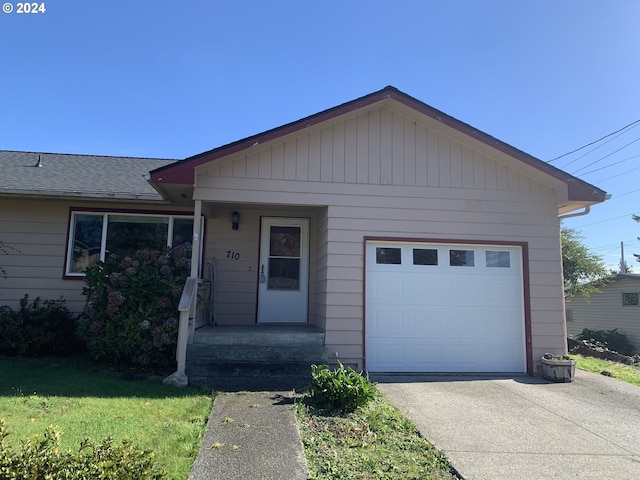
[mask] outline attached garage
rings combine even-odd
[[[523,246],[455,243],[402,242],[377,240],[366,242],[366,284],[365,343],[366,367],[369,372],[523,372],[527,370],[526,360],[525,305],[523,267]]]

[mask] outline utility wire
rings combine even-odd
[[[600,180],[596,182],[592,181],[588,183],[596,183],[600,184],[623,175],[625,175],[633,171],[640,169],[640,167],[636,167],[632,169],[626,171],[612,176],[602,180]]]
[[[585,227],[594,225],[611,221],[619,219],[628,217],[632,217],[634,215],[640,215],[640,212],[633,212],[631,213],[627,213],[627,214],[598,221],[581,225],[580,228],[584,228]]]
[[[632,127],[630,127],[627,131],[623,131],[612,137],[608,140],[595,147],[570,161],[566,164],[561,167],[565,169],[570,165],[608,144],[637,126],[637,124]]]
[[[597,168],[581,174],[580,177],[611,167],[620,164],[638,157],[640,157],[640,154],[638,154],[620,161],[616,162]]]
[[[574,175],[582,170],[599,162],[622,150],[635,143],[639,141],[640,141],[640,137],[610,153],[599,159],[594,161],[587,165],[582,167],[579,169],[573,172],[573,176]]]
[[[611,198],[611,200],[623,197],[637,192],[640,192],[640,189],[639,189],[628,192],[624,193],[625,194],[616,195]]]
[[[594,141],[580,147],[564,154],[547,161],[547,163],[551,163],[571,154],[579,151],[589,146],[596,144],[604,139],[616,134],[636,124],[640,123],[640,119],[639,119],[625,126],[620,129],[606,135]]]

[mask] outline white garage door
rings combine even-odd
[[[366,289],[366,364],[368,372],[522,372],[526,371],[522,267],[521,247],[386,242],[367,242]]]

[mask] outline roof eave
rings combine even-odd
[[[61,199],[76,198],[81,198],[93,200],[117,200],[140,201],[145,201],[163,203],[169,203],[159,195],[149,194],[135,194],[113,193],[96,193],[92,192],[43,190],[9,189],[0,189],[0,196],[7,196],[59,198]]]
[[[348,113],[388,99],[392,99],[468,136],[473,138],[532,167],[565,183],[568,190],[568,200],[574,202],[600,203],[606,200],[606,192],[563,171],[463,122],[432,107],[392,86],[388,86],[383,89],[365,96],[290,123],[214,149],[157,169],[150,172],[150,183],[193,184],[195,168],[199,165],[242,151]]]

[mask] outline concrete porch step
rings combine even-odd
[[[188,345],[187,352],[187,362],[221,362],[233,360],[251,362],[249,361],[264,362],[295,362],[302,359],[306,362],[317,363],[325,363],[327,359],[326,347],[314,345],[309,346],[285,345],[280,346],[276,345],[215,345],[200,343]]]
[[[250,326],[218,326],[214,327],[208,326],[197,329],[194,333],[194,344],[225,345],[253,345],[268,346],[287,345],[302,346],[307,345],[324,346],[324,333],[315,327],[306,325],[252,325]]]
[[[271,326],[256,325],[240,327],[203,327],[194,332],[194,343],[187,345],[186,373],[190,384],[207,387],[222,391],[259,390],[300,390],[309,386],[311,378],[311,364],[327,364],[327,353],[324,344],[324,333],[313,327],[307,326]]]

